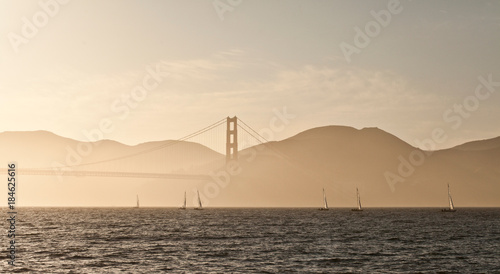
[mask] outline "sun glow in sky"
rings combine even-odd
[[[472,140],[500,136],[500,129],[497,125],[500,118],[500,1],[332,1],[192,1],[119,1],[75,0],[58,2],[54,0],[16,1],[0,0],[0,131],[47,130],[66,137],[85,141],[84,131],[98,127],[101,120],[110,119],[114,129],[103,137],[131,145],[152,140],[177,139],[225,117],[237,115],[257,129],[268,127],[275,110],[285,109],[296,118],[274,137],[280,140],[312,127],[328,125],[346,125],[358,128],[379,127],[414,145],[419,140],[430,138],[434,129],[442,127],[448,138],[437,147],[444,148]],[[346,55],[345,44],[356,50]],[[392,4],[398,12],[386,13]]]

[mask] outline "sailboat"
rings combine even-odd
[[[442,212],[454,212],[457,210],[454,207],[452,198],[451,196],[449,184],[448,185],[448,196],[449,204],[449,208],[442,209]]]
[[[199,191],[197,189],[198,197],[198,202],[199,206],[194,208],[196,210],[202,210],[203,208],[202,203],[200,197]]]
[[[357,202],[358,207],[356,208],[350,209],[353,211],[363,211],[360,200],[360,196],[358,188],[356,188]]]
[[[182,209],[185,210],[186,208],[186,193],[185,191],[184,198],[184,202],[183,206],[182,206],[178,209]]]
[[[327,202],[327,200],[324,188],[323,189],[323,195],[324,201],[324,205],[321,209],[320,207],[319,210],[329,210]]]
[[[137,194],[136,208],[139,208],[139,199]]]

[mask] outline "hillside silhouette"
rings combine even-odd
[[[463,206],[500,206],[500,148],[497,144],[500,138],[469,143],[454,148],[430,152],[421,150],[378,128],[366,128],[359,130],[350,127],[328,126],[308,130],[280,142],[273,142],[254,149],[257,154],[253,162],[241,161],[244,171],[240,179],[245,190],[233,193],[256,191],[249,195],[240,198],[257,196],[264,201],[274,201],[283,206],[307,206],[314,198],[320,206],[320,189],[325,186],[331,204],[341,206],[353,205],[355,198],[355,187],[359,186],[364,204],[370,206],[446,206],[446,184],[451,183],[454,199]],[[407,161],[413,151],[425,156],[421,165],[413,166],[414,170],[409,176],[400,176],[405,180],[391,186],[385,175],[389,172],[399,176],[398,168],[401,164],[401,157]]]
[[[427,206],[447,206],[446,186],[449,182],[456,207],[481,206],[500,206],[500,137],[466,143],[452,148],[430,152],[421,150],[378,128],[357,129],[343,126],[326,126],[307,130],[287,139],[251,147],[241,151],[239,163],[242,172],[229,178],[230,182],[220,187],[218,194],[210,198],[210,206],[235,206],[239,207],[270,206],[290,207],[321,206],[322,189],[324,187],[331,207],[352,207],[355,202],[355,188],[359,187],[363,204],[367,207],[402,206],[416,207]],[[131,147],[108,139],[92,143],[84,143],[92,147],[92,152],[81,159],[81,165],[110,159],[120,159],[108,165],[106,169],[131,170],[140,166],[142,172],[164,172],[202,174],[209,174],[224,181],[224,156],[197,143],[170,141],[148,142]],[[46,131],[0,133],[0,158],[5,162],[15,159],[21,166],[34,168],[49,167],[55,162],[63,163],[67,162],[69,148],[75,148],[82,142],[58,136]],[[180,196],[178,192],[186,182],[171,182],[165,183],[156,181],[148,184],[162,184],[164,204],[175,206]],[[404,168],[405,174],[401,174],[398,170],[404,161],[409,161],[411,154],[424,155],[419,164]],[[390,183],[386,174],[398,175],[400,180]],[[115,179],[113,187],[130,183],[130,181]],[[202,190],[206,182],[188,185]],[[145,151],[152,151],[137,157],[126,157]],[[36,180],[25,175],[23,180],[32,181]],[[169,150],[157,150],[163,146]],[[91,164],[87,169],[93,169]],[[43,182],[46,178],[37,180]]]

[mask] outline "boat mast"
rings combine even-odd
[[[184,201],[183,208],[186,208],[186,192],[185,190]]]
[[[454,208],[454,207],[450,191],[450,187],[448,183],[448,193],[449,203],[449,207],[452,211]]]
[[[361,207],[360,196],[358,189],[359,188],[356,188],[357,196],[358,205],[358,209],[361,210],[362,206]]]
[[[198,197],[198,201],[200,210],[202,207],[202,203],[200,197],[199,192],[197,189]]]
[[[136,207],[139,208],[139,199],[137,194],[137,202]]]
[[[324,208],[327,209],[328,209],[327,199],[326,196],[324,188],[323,189],[324,203]]]

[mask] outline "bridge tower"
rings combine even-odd
[[[238,155],[237,128],[237,117],[235,116],[231,118],[227,116],[227,124],[226,145],[226,163],[230,162],[232,160],[236,160],[238,159]]]

